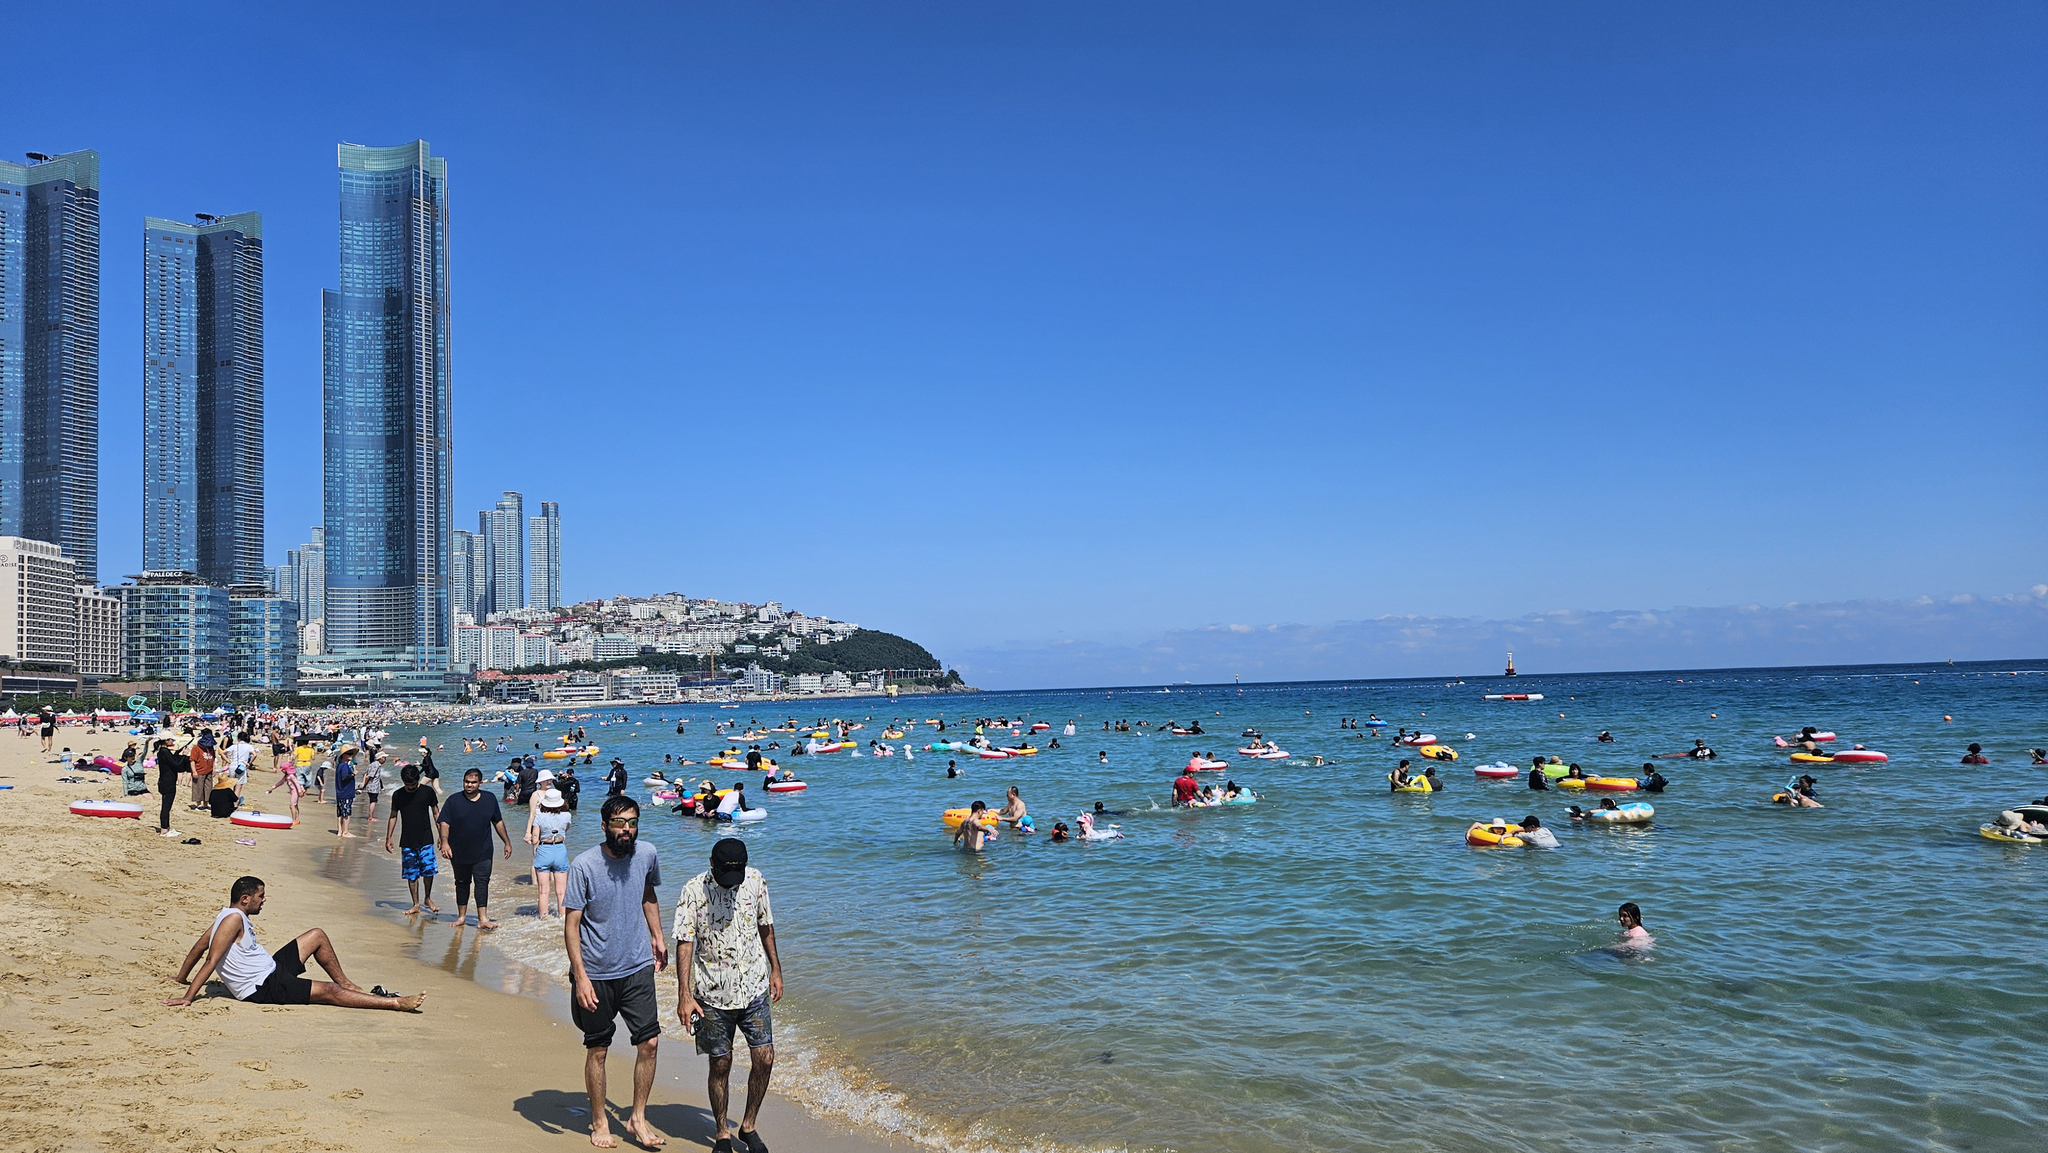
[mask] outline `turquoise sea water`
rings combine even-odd
[[[2048,958],[2037,929],[2048,847],[1996,845],[1975,832],[1998,808],[2048,795],[2048,769],[2029,766],[2025,748],[2048,745],[2048,661],[2015,665],[1923,666],[1058,692],[806,703],[798,715],[867,719],[862,746],[891,718],[1013,716],[1079,728],[1062,749],[1015,761],[962,760],[968,779],[945,779],[946,755],[780,757],[812,784],[804,795],[755,798],[772,816],[741,831],[772,886],[788,980],[777,1081],[811,1104],[951,1147],[1237,1151],[1273,1150],[1655,1148],[1943,1150],[2037,1148],[2047,1110]],[[1572,795],[1474,779],[1472,765],[1554,753],[1591,770],[1633,775],[1648,755],[1687,748],[1700,736],[1722,753],[1718,762],[1660,761],[1672,782],[1649,829],[1570,828]],[[1007,831],[980,856],[952,850],[938,811],[979,798],[998,805],[1005,785],[1019,785],[1042,831],[1099,800],[1121,811],[1122,841],[1060,845]],[[785,714],[752,706],[627,709],[628,724],[587,727],[639,780],[668,753],[699,760],[723,746],[712,724]],[[1769,738],[1809,723],[1890,753],[1888,765],[1814,768],[1825,810],[1788,811],[1765,802],[1795,772]],[[1337,718],[1370,714],[1447,738],[1461,753],[1438,796],[1389,795],[1390,737],[1339,731]],[[1260,805],[1189,812],[1166,808],[1170,780],[1193,749],[1224,750],[1232,778],[1266,795]],[[661,848],[670,893],[729,829],[651,810],[642,832]],[[1559,851],[1474,850],[1461,839],[1471,821],[1532,812],[1559,833]],[[543,973],[561,970],[557,933],[525,916],[493,941]],[[1639,901],[1657,944],[1634,959],[1608,953],[1618,903]],[[1206,739],[1100,732],[1103,720],[1203,722]],[[1233,752],[1249,725],[1297,755],[1292,762],[1249,762]],[[465,729],[432,730],[444,771],[506,758],[460,754]],[[597,789],[589,789],[572,850],[594,841]],[[1990,767],[1957,765],[1971,740],[1990,750]],[[1545,693],[1543,702],[1484,702],[1502,690]]]

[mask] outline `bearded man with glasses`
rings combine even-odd
[[[655,1074],[660,1027],[653,975],[667,967],[667,948],[657,896],[660,874],[656,848],[638,842],[639,806],[632,798],[621,795],[607,798],[600,812],[604,842],[578,855],[570,864],[563,904],[567,911],[564,928],[572,984],[571,1019],[583,1031],[586,1050],[585,1077],[591,1120],[591,1144],[601,1148],[613,1147],[606,1101],[606,1059],[618,1017],[624,1017],[635,1051],[633,1108],[625,1129],[644,1148],[665,1144],[644,1115]]]

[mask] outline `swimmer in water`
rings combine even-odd
[[[1600,743],[1613,743],[1615,739],[1609,731],[1603,729],[1595,739]]]
[[[999,820],[1009,823],[1014,827],[1020,827],[1026,819],[1026,806],[1017,787],[1013,785],[1007,788],[1005,805],[998,815]]]
[[[1107,810],[1103,802],[1099,801],[1094,802],[1093,817],[1098,821],[1106,817],[1122,817],[1128,815],[1125,810]]]
[[[2029,750],[2033,765],[2048,765],[2048,749],[2035,748]]]
[[[971,803],[969,815],[960,823],[953,839],[953,844],[968,852],[981,852],[990,833],[983,824],[987,809],[985,802],[977,800]]]
[[[1981,744],[1973,742],[1967,747],[1966,755],[1962,758],[1960,763],[1970,765],[1977,765],[1988,764],[1988,758],[1984,754]]]
[[[1715,759],[1717,755],[1714,750],[1707,746],[1703,739],[1696,739],[1694,748],[1687,752],[1687,756],[1693,759]]]
[[[1664,791],[1669,782],[1656,768],[1653,763],[1647,762],[1642,765],[1645,775],[1642,781],[1643,791],[1660,793]]]
[[[1522,831],[1516,835],[1528,846],[1545,849],[1555,849],[1559,847],[1559,843],[1551,831],[1541,826],[1538,816],[1531,813],[1521,820]]]
[[[946,776],[950,779],[962,776],[954,761],[949,759]]]
[[[1649,949],[1656,939],[1643,927],[1641,910],[1635,902],[1626,902],[1619,906],[1617,916],[1622,932],[1614,947],[1621,950],[1631,951]]]
[[[1404,758],[1399,763],[1390,778],[1392,788],[1397,789],[1410,785],[1411,779],[1409,769],[1411,762]]]
[[[1108,760],[1106,751],[1099,751],[1098,756],[1098,763],[1103,764],[1108,764]]]
[[[1056,822],[1051,831],[1049,841],[1055,843],[1067,842],[1070,838],[1068,826],[1063,822]]]
[[[1535,757],[1532,762],[1532,766],[1528,774],[1528,788],[1533,791],[1544,791],[1548,790],[1547,777],[1543,770],[1544,761],[1542,757]]]

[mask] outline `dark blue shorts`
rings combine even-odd
[[[703,1015],[698,1022],[695,1034],[697,1052],[712,1057],[729,1056],[735,1027],[743,1034],[751,1049],[772,1045],[772,1026],[769,994],[764,992],[742,1009],[721,1009],[699,1004]]]
[[[401,848],[401,868],[403,880],[411,881],[433,876],[438,872],[436,855],[434,846],[428,845],[417,848]]]

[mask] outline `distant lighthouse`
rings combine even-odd
[[[1517,675],[1512,656],[1511,650],[1507,655],[1507,662],[1504,676],[1512,677]]]

